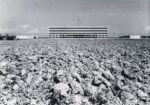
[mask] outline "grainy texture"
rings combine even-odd
[[[32,40],[12,41],[8,42],[6,41],[0,42],[0,105],[150,105],[150,48],[150,40],[128,40],[90,39],[39,39],[37,40]]]

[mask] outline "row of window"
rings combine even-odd
[[[108,36],[106,34],[102,34],[92,35],[64,35],[54,34],[50,34],[49,37],[52,38],[104,38]]]

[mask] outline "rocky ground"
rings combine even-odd
[[[150,105],[150,40],[122,40],[96,39],[98,40],[90,39],[54,39],[56,40],[48,39],[39,39],[35,40],[11,41],[10,42],[4,41],[0,43],[0,105]]]

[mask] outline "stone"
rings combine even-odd
[[[7,105],[15,105],[17,101],[17,98],[13,98],[13,99],[7,101]]]
[[[38,58],[38,56],[29,56],[28,59],[34,61],[32,62],[36,62]]]
[[[0,64],[0,68],[1,68],[7,65],[9,63],[6,61],[1,61]]]
[[[38,77],[34,82],[34,84],[38,84],[42,82],[43,81],[42,77]]]
[[[67,85],[69,84],[63,83],[57,83],[59,84],[55,84],[53,88],[55,93],[57,93],[58,92],[61,96],[68,97],[69,94],[68,93],[70,90],[69,86]]]
[[[37,100],[33,99],[32,98],[30,104],[33,105],[37,105]]]
[[[77,81],[72,81],[71,84],[72,89],[73,88],[72,92],[73,90],[73,94],[79,94],[83,95],[84,91],[83,93],[83,89],[80,84],[81,83],[75,82]]]
[[[135,80],[136,79],[134,75],[131,73],[130,72],[127,68],[126,70],[123,70],[122,73],[123,76],[131,80]]]
[[[103,92],[108,89],[107,88],[104,84],[101,84],[98,88],[97,92]]]
[[[137,93],[137,95],[140,99],[145,100],[148,98],[148,94],[142,91],[143,90],[138,90]]]
[[[143,85],[139,82],[135,82],[136,87],[140,89],[141,88],[143,88]]]
[[[115,77],[113,76],[109,70],[105,71],[101,74],[107,79],[110,80],[115,80]]]
[[[74,95],[72,98],[72,104],[70,105],[91,105],[86,98],[85,98],[80,95]]]
[[[16,78],[16,75],[10,74],[8,74],[7,76],[7,80],[8,79]]]
[[[112,70],[115,71],[121,72],[122,70],[122,68],[121,67],[114,64],[113,66],[112,64]]]
[[[1,89],[2,89],[7,85],[5,83],[1,83],[0,88]]]
[[[17,84],[16,83],[13,87],[14,90],[18,90],[19,89],[19,85]]]
[[[135,96],[131,93],[130,92],[122,91],[121,94],[121,98],[120,96],[121,100],[125,101],[126,100],[130,100],[134,99]]]
[[[32,73],[29,73],[26,79],[26,82],[29,84],[31,84],[33,77]]]
[[[93,81],[92,80],[92,85],[97,86],[99,86],[102,82],[101,78],[100,80],[99,77],[95,77]]]
[[[95,86],[90,86],[90,89],[89,87],[90,91],[89,89],[90,92],[92,96],[95,96],[97,94],[98,88]]]
[[[75,95],[73,98],[73,105],[82,105],[82,97],[79,95]]]
[[[124,104],[125,102],[125,105],[135,105],[139,102],[138,101],[135,95],[132,93],[126,91],[122,91],[120,95],[120,99],[121,99]]]
[[[1,75],[6,75],[7,73],[6,69],[0,69],[0,72],[3,74]]]
[[[72,77],[76,79],[76,81],[81,82],[82,80],[82,79],[78,73],[76,72],[72,72],[71,75],[72,73]]]
[[[98,78],[108,87],[112,86],[111,85],[111,84],[108,80],[101,76],[101,77]]]
[[[27,73],[26,69],[22,69],[21,72],[21,74],[22,76],[26,74]]]
[[[99,62],[97,61],[95,61],[95,67],[98,68],[99,68]]]
[[[58,83],[61,82],[66,82],[67,81],[66,74],[65,70],[58,70],[55,76],[54,77],[54,82]]]

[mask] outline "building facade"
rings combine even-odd
[[[49,27],[49,37],[52,38],[107,38],[108,36],[108,29],[105,27]]]
[[[141,39],[143,37],[140,35],[126,35],[124,36],[119,36],[119,38],[128,39]]]

